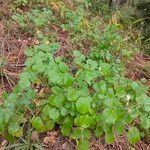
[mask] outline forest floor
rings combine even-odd
[[[18,82],[19,78],[19,74],[21,73],[25,66],[25,62],[26,58],[24,51],[29,47],[33,47],[34,45],[38,45],[39,42],[37,38],[32,35],[31,31],[24,31],[17,26],[16,22],[9,22],[13,13],[10,6],[8,5],[7,1],[2,1],[4,2],[0,2],[0,74],[0,96],[5,92],[11,92],[13,88]],[[30,141],[34,143],[38,143],[40,145],[44,145],[44,149],[49,150],[72,150],[76,149],[76,143],[70,139],[62,137],[58,127],[56,127],[54,131],[39,134],[36,131],[32,132]],[[149,141],[142,140],[133,146],[129,144],[126,136],[122,135],[117,138],[114,143],[109,145],[105,143],[104,138],[98,138],[92,137],[90,147],[91,150],[127,150],[131,149],[140,150],[150,150],[150,145]],[[130,62],[127,63],[126,77],[135,80],[140,80],[146,77],[146,85],[150,87],[150,77],[149,72],[145,71],[142,67],[150,61],[150,57],[140,52],[135,53]],[[58,30],[58,40],[61,44],[61,48],[58,53],[59,56],[65,57],[69,57],[68,52],[72,46],[69,42],[69,37],[70,37],[69,33],[59,30],[59,27],[55,26],[53,30]],[[8,142],[0,136],[0,150],[4,150],[7,145],[8,149],[16,149],[10,147],[14,144]],[[89,49],[88,43],[85,40],[84,49],[84,53],[88,53]],[[19,12],[24,13],[24,7],[17,8]],[[0,98],[0,106],[3,102]],[[21,139],[14,143],[18,144]],[[2,63],[7,62],[6,65]]]

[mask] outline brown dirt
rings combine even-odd
[[[109,144],[111,145],[106,144],[104,138],[92,138],[90,146],[90,150],[128,150],[132,149],[139,150],[149,150],[150,148],[150,144],[145,142],[141,140],[140,142],[133,146],[134,145],[129,144],[126,137],[124,136],[120,136],[115,140],[114,144]],[[54,131],[50,132],[44,133],[40,135],[40,139],[41,143],[45,144],[45,150],[75,150],[76,148],[76,146],[75,141],[71,141],[70,139],[62,137],[59,131]]]
[[[29,46],[31,46],[35,44],[35,42],[34,38],[30,37],[27,36],[29,35],[24,35],[20,30],[15,28],[17,28],[17,26],[10,24],[12,25],[7,26],[7,23],[2,20],[0,22],[0,54],[1,52],[0,62],[2,65],[0,68],[0,74],[1,72],[0,79],[0,83],[2,90],[9,92],[10,92],[18,80],[18,75],[22,70],[25,66],[24,61],[25,63],[25,59],[24,50]]]
[[[143,54],[136,54],[131,61],[131,62],[127,64],[127,77],[133,80],[139,80],[143,78],[147,79],[148,83],[150,79],[150,56],[147,56]]]
[[[41,138],[42,142],[46,145],[45,148],[45,150],[74,150],[75,148],[75,146],[73,142],[66,138],[62,137],[60,133],[58,132],[60,131],[54,131],[50,132],[45,133],[45,135]]]
[[[132,149],[139,150],[149,150],[150,146],[150,144],[144,143],[146,142],[141,141],[134,146],[129,144],[126,137],[124,136],[120,136],[115,140],[114,144],[111,144],[109,145],[104,142],[104,139],[101,138],[92,140],[91,145],[91,150],[128,150]]]

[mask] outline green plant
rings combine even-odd
[[[11,144],[13,143],[8,143],[8,145],[3,148],[6,150],[33,150],[35,149],[40,150],[44,150],[44,147],[45,145],[39,143],[38,140],[39,140],[38,138],[36,139],[37,141],[33,141],[35,140],[31,139],[31,137],[33,133],[32,131],[30,122],[28,122],[28,128],[25,135],[24,134],[24,138],[20,137],[17,141],[14,142],[16,143]]]
[[[68,61],[64,58],[57,57],[55,55],[61,46],[58,42],[52,42],[45,44],[42,42],[46,39],[43,32],[39,31],[38,36],[40,44],[27,50],[26,53],[27,58],[24,71],[20,75],[20,81],[11,94],[4,95],[4,104],[0,106],[0,112],[1,116],[0,121],[0,134],[2,135],[8,140],[12,141],[24,135],[24,128],[27,122],[30,122],[33,128],[40,133],[47,131],[52,130],[57,123],[60,127],[61,133],[65,136],[69,137],[77,141],[78,147],[80,150],[88,149],[89,145],[89,141],[92,135],[98,137],[105,136],[105,141],[109,144],[113,143],[116,136],[122,134],[127,134],[129,141],[133,144],[139,141],[143,134],[142,132],[149,133],[150,123],[150,98],[146,95],[148,88],[140,83],[132,81],[124,77],[125,73],[125,66],[124,59],[130,57],[130,52],[124,47],[124,41],[120,35],[118,30],[120,26],[118,25],[110,25],[101,31],[98,19],[89,20],[93,16],[88,12],[86,7],[82,3],[81,7],[78,7],[77,11],[66,10],[66,12],[61,12],[62,18],[56,20],[52,12],[46,9],[40,10],[35,10],[23,16],[21,15],[12,17],[14,20],[19,22],[22,27],[28,28],[30,22],[35,29],[42,29],[49,23],[49,15],[51,15],[53,20],[60,28],[70,33],[72,43],[81,45],[84,40],[89,40],[91,51],[85,56],[81,51],[77,50],[70,52],[73,59]],[[41,89],[49,89],[45,92],[37,92],[37,85],[40,85]],[[76,68],[74,73],[72,68]],[[33,119],[29,120],[29,115]],[[85,10],[88,14],[84,14]]]
[[[12,5],[11,3],[13,9],[14,7],[15,9],[19,7],[23,7],[21,6],[26,7],[30,7],[34,8],[38,6],[38,5],[42,5],[43,4],[48,5],[49,4],[49,0],[31,0],[33,1],[27,0],[17,0],[15,1],[11,0]]]
[[[24,71],[20,76],[19,86],[14,89],[14,92],[9,95],[5,101],[4,105],[0,107],[0,109],[2,116],[0,122],[1,134],[8,136],[19,137],[23,135],[23,125],[26,121],[25,117],[25,113],[32,110],[33,117],[31,123],[33,127],[39,132],[44,132],[53,129],[55,124],[59,124],[61,131],[64,136],[69,136],[79,142],[79,148],[86,149],[89,140],[94,130],[97,137],[104,135],[107,143],[112,144],[117,134],[123,134],[126,130],[127,125],[132,126],[128,133],[129,141],[133,144],[140,140],[140,131],[135,127],[134,120],[140,118],[141,122],[138,126],[148,131],[150,126],[149,119],[150,108],[149,103],[150,98],[146,94],[147,88],[139,83],[131,81],[125,78],[123,64],[119,62],[117,64],[115,57],[113,57],[109,60],[104,60],[102,57],[96,60],[89,56],[85,57],[83,54],[76,50],[73,52],[74,60],[74,64],[78,69],[75,75],[72,74],[67,64],[59,57],[54,57],[53,52],[57,50],[60,46],[56,43],[52,43],[48,45],[40,45],[26,51],[27,58],[26,63],[26,67]],[[39,82],[43,85],[41,86],[51,89],[50,93],[45,93],[42,97],[35,93],[35,92],[32,86]],[[37,109],[33,102],[35,98],[40,101],[40,105]],[[36,109],[40,110],[38,114],[33,114],[36,110]],[[101,51],[99,53],[101,54],[105,51]]]
[[[13,20],[18,22],[20,26],[24,28],[25,27],[29,26],[30,25],[34,25],[32,26],[38,28],[43,26],[47,24],[48,22],[49,17],[52,17],[52,13],[51,11],[46,9],[47,8],[43,8],[42,10],[35,9],[30,12],[26,13],[25,15],[19,14],[13,15],[12,18]]]

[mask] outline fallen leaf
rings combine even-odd
[[[46,136],[43,141],[45,144],[50,144],[54,145],[56,142],[56,140],[55,136]]]
[[[33,131],[31,136],[31,140],[35,141],[39,141],[39,135],[37,131]]]
[[[62,149],[65,150],[73,150],[74,148],[74,147],[71,143],[67,142],[66,142],[62,145]]]

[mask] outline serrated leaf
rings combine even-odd
[[[116,122],[115,127],[115,129],[118,135],[119,134],[120,135],[121,133],[122,135],[125,129],[125,125],[121,120],[120,122]]]
[[[105,136],[105,142],[108,144],[112,144],[114,142],[115,138],[113,133],[106,133]]]
[[[90,111],[91,107],[91,98],[87,97],[87,98],[80,97],[82,98],[79,98],[76,102],[76,108],[79,113],[84,114],[88,113]]]
[[[55,52],[60,48],[60,44],[58,43],[51,43],[50,46],[49,51],[50,49],[50,52],[54,53]],[[60,60],[61,60],[59,56],[57,60],[57,58],[56,57],[56,62],[58,62],[58,59]],[[60,62],[60,61],[59,61],[59,62]]]
[[[83,132],[83,138],[86,139],[90,139],[92,135],[91,131],[89,130],[91,129],[85,129],[81,132]]]
[[[82,137],[82,130],[79,128],[75,128],[73,131],[72,135],[71,133],[71,138],[78,140],[79,139]]]
[[[79,57],[81,54],[81,52],[77,50],[75,50],[74,49],[73,54],[75,57]]]
[[[59,117],[59,111],[58,110],[54,108],[55,109],[50,109],[49,112],[49,117],[53,120],[57,120]]]
[[[44,132],[45,130],[45,126],[42,120],[39,116],[35,117],[34,117],[31,122],[33,127],[39,132]]]
[[[112,130],[113,126],[112,124],[107,124],[106,122],[102,122],[102,127],[105,133],[111,133],[113,129]]]
[[[104,75],[109,75],[111,72],[111,65],[107,63],[101,63],[100,69],[99,69],[101,74]]]
[[[69,116],[66,116],[63,122],[65,124],[73,124],[74,118],[68,115]]]
[[[62,73],[63,71],[63,73],[68,71],[68,67],[65,63],[61,62],[59,64],[59,68]]]
[[[90,138],[92,134],[90,130],[89,129],[75,128],[73,131],[72,135],[71,133],[71,138],[76,139],[77,140],[82,138],[86,139],[90,139]]]
[[[58,86],[53,86],[52,89],[53,94],[58,95],[60,95],[60,93],[63,93],[63,89]]]
[[[46,22],[47,21],[45,17],[42,15],[38,16],[38,17],[34,19],[35,24],[38,26],[43,26]]]
[[[93,118],[87,115],[84,115],[76,118],[75,118],[74,122],[75,120],[75,125],[80,126],[78,127],[86,128],[90,127],[93,122]]]
[[[71,127],[72,129],[71,124],[63,124],[61,127],[61,133],[65,136],[69,136],[71,133]]]
[[[118,86],[120,87],[117,87],[116,91],[116,95],[120,97],[124,97],[126,94],[125,90],[123,86]]]
[[[133,144],[138,143],[136,142],[140,141],[140,135],[139,130],[135,127],[131,127],[128,132],[128,140]]]
[[[69,88],[67,92],[67,99],[70,101],[76,101],[78,97],[78,91],[72,88]]]
[[[67,109],[63,108],[61,108],[60,113],[62,116],[66,116],[68,112]]]
[[[139,114],[139,113],[138,109],[134,108],[132,108],[130,114],[131,118],[137,118]]]
[[[78,144],[78,150],[89,150],[90,142],[87,140],[80,140]]]
[[[31,76],[30,77],[30,73],[26,72],[24,72],[20,74],[20,77],[19,86],[21,89],[25,89],[29,87],[30,87],[30,81],[29,80]]]
[[[68,73],[64,74],[64,84],[67,86],[71,86],[73,83],[74,78]]]
[[[97,137],[101,137],[103,133],[103,128],[101,126],[97,126],[95,130],[95,136]]]
[[[105,119],[105,122],[109,124],[114,124],[115,123],[117,119],[117,115],[115,110],[112,110],[111,108],[107,108],[103,111],[103,115]]]
[[[25,55],[29,57],[33,56],[34,54],[34,53],[33,49],[28,49],[25,51]]]
[[[54,99],[54,105],[58,108],[59,108],[63,107],[64,103],[64,95],[62,94],[63,95],[60,94],[59,96],[55,96]]]
[[[73,54],[75,57],[75,63],[80,65],[81,63],[81,62],[85,61],[85,56],[81,53],[80,52],[75,50],[74,52],[73,50]]]
[[[10,134],[16,137],[21,137],[23,133],[23,131],[20,125],[17,123],[12,122],[12,123],[9,124],[8,129],[9,134]]]
[[[142,101],[144,106],[143,105],[143,109],[148,113],[150,112],[150,97],[149,97],[146,95],[142,96],[142,99],[139,101]]]
[[[147,130],[150,128],[150,118],[149,118],[145,116],[141,116],[140,118],[142,127]]]
[[[48,71],[48,75],[47,73],[48,77],[49,83],[60,84],[62,82],[63,78],[63,73],[59,72],[60,71],[56,68],[58,67],[51,69],[49,73]]]
[[[49,131],[53,129],[55,125],[53,121],[52,120],[48,120],[45,125],[47,131]]]
[[[32,100],[36,98],[36,93],[33,89],[29,89],[26,94],[26,98],[30,100]]]
[[[139,88],[139,84],[136,82],[132,82],[132,87],[134,91],[135,89],[135,91]]]

